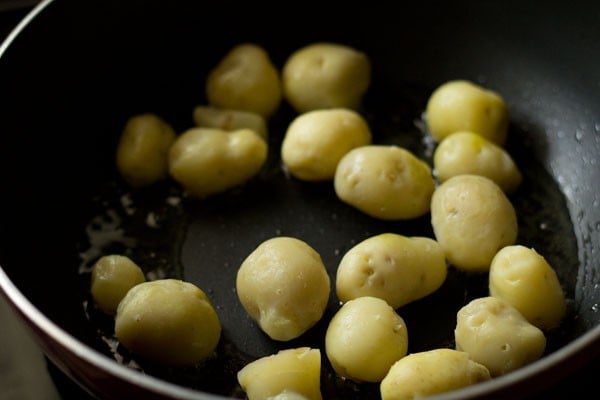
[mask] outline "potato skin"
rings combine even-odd
[[[491,379],[489,372],[486,367],[469,359],[469,355],[465,352],[449,349],[436,349],[427,351],[409,354],[395,363],[380,384],[381,400],[410,400],[442,393],[462,388]]]
[[[260,114],[248,111],[220,108],[202,105],[199,105],[194,108],[192,116],[194,122],[198,127],[209,128],[215,128],[227,131],[234,131],[245,128],[253,130],[264,140],[268,140],[268,133],[266,119]]]
[[[519,311],[506,301],[489,296],[481,298],[474,299],[458,311],[455,335],[456,349],[467,352],[471,359],[487,367],[492,377],[505,374],[528,364],[540,358],[545,351],[546,339],[542,331],[527,321]]]
[[[424,237],[408,237],[392,233],[383,233],[366,239],[353,247],[344,255],[337,269],[336,282],[336,290],[338,298],[343,302],[362,296],[373,296],[383,299],[395,309],[430,294],[439,288],[445,280],[447,273],[446,263],[443,249],[435,240]]]
[[[551,330],[559,326],[566,313],[566,304],[565,295],[555,271],[545,258],[533,249],[520,245],[506,246],[498,252],[492,261],[489,273],[489,291],[492,296],[505,300],[513,306],[532,324],[545,331]]]
[[[438,186],[433,194],[431,202],[431,221],[436,240],[442,247],[449,262],[457,268],[467,271],[476,272],[489,272],[491,262],[498,250],[505,246],[515,244],[518,232],[517,216],[514,207],[499,186],[487,177],[466,174],[453,177]]]
[[[238,270],[236,278],[236,290],[239,299],[244,308],[266,334],[274,340],[287,341],[298,337],[319,321],[323,315],[329,299],[330,291],[330,279],[319,254],[312,247],[302,240],[291,237],[274,237],[263,242],[253,250],[243,262]]]

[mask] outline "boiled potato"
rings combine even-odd
[[[169,174],[193,197],[204,197],[225,191],[248,181],[258,173],[266,160],[267,156],[267,143],[256,133],[250,129],[242,129],[230,132],[218,129],[208,128],[191,128],[180,135],[173,144],[169,153]]]
[[[312,247],[302,240],[290,237],[274,237],[263,242],[243,261],[237,273],[236,282],[237,295],[241,303],[250,316],[257,321],[261,329],[271,338],[280,341],[288,341],[298,337],[319,321],[323,315],[330,295],[330,279],[319,254]]]
[[[445,280],[447,272],[446,263],[443,249],[435,240],[424,237],[408,237],[392,233],[383,233],[366,239],[353,247],[344,255],[337,269],[336,282],[336,290],[338,298],[343,302],[362,296],[373,296],[383,299],[395,309],[429,294],[438,289]]]
[[[499,94],[467,80],[452,80],[441,85],[431,94],[426,106],[425,116],[427,127],[432,137],[438,141],[457,131],[472,131],[501,146],[505,144],[508,130],[509,120],[508,109],[504,100]]]
[[[409,354],[395,363],[380,384],[381,400],[410,400],[439,394],[462,388],[491,379],[490,374],[486,367],[470,359],[468,353],[450,349],[441,348],[432,350]]]
[[[555,271],[545,258],[533,249],[520,245],[512,245],[501,249],[492,260],[489,275],[489,291],[492,296],[505,300],[513,306],[532,324],[543,330],[549,330],[558,327],[566,312],[566,302],[564,293]]]
[[[356,112],[349,109],[335,108],[336,109],[317,110],[304,113],[295,118],[289,125],[281,146],[281,155],[284,165],[291,175],[303,180],[314,181],[329,180],[333,179],[338,162],[351,149],[371,143],[372,136],[368,125],[364,118]]]
[[[115,335],[122,345],[132,352],[148,360],[168,366],[190,366],[204,361],[214,355],[221,333],[221,323],[213,306],[203,291],[191,283],[174,279],[163,279],[141,283],[130,289],[118,306],[115,322]]]
[[[545,351],[546,341],[544,333],[538,328],[528,322],[519,311],[507,302],[501,299],[489,296],[472,300],[458,311],[455,333],[456,349],[467,352],[471,359],[485,366],[492,376],[499,376],[515,370],[540,358]]]
[[[399,220],[415,218],[423,215],[429,212],[431,196],[435,188],[435,182],[433,178],[431,168],[422,160],[406,149],[391,145],[368,145],[355,148],[347,153],[339,162],[334,177],[334,188],[339,199],[348,204],[373,217],[386,220]]]
[[[325,342],[326,355],[338,376],[360,382],[378,382],[382,380],[392,365],[406,355],[408,347],[408,334],[405,322],[386,301],[379,298],[368,296],[362,296],[344,303],[331,320],[326,331]]]
[[[145,282],[145,276],[141,268],[127,256],[114,254],[102,256],[92,267],[91,284],[91,293],[94,301],[99,309],[108,314],[115,314],[119,303],[131,288],[140,283]]]
[[[248,364],[239,371],[237,375],[238,382],[246,394],[248,400],[265,400],[269,399],[290,400],[321,400],[320,384],[321,372],[321,354],[319,349],[304,347],[282,350],[273,355],[262,357]]]
[[[365,53],[349,46],[335,43],[320,42],[307,45],[297,50],[289,56],[284,65],[282,71],[283,94],[285,98],[297,112],[302,113],[317,109],[343,107],[357,110],[370,84],[371,67],[369,58]]]
[[[206,94],[209,104],[216,107],[254,112],[266,117],[271,116],[278,108],[282,99],[282,87],[279,72],[271,60],[266,50],[260,46],[252,43],[245,43],[234,46],[209,73],[206,79]]]
[[[440,182],[443,182],[453,176],[464,174],[473,174],[485,176],[491,179],[502,188],[505,192],[510,193],[515,191],[522,181],[522,175],[516,164],[508,152],[503,148],[475,133],[466,131],[460,131],[452,134],[443,139],[434,152],[434,168]]]
[[[228,131],[233,131],[245,128],[251,129],[264,139],[266,140],[268,135],[266,119],[261,115],[253,112],[247,111],[219,108],[208,106],[199,105],[194,108],[193,113],[193,119],[195,124],[199,127],[212,128],[216,128]]]
[[[167,158],[169,149],[176,137],[175,131],[161,118],[154,114],[146,113],[129,118],[120,137],[116,153],[116,164],[119,171],[124,180],[134,187],[140,187],[147,186],[164,179],[168,176]]]
[[[465,174],[453,177],[441,184],[434,192],[431,202],[431,222],[436,239],[442,247],[449,262],[457,268],[468,271],[485,272],[489,270],[492,259],[501,248],[515,243],[518,232],[517,216],[513,206],[500,187],[490,179],[482,176]]]

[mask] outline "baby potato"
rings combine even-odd
[[[500,248],[514,244],[518,233],[517,215],[513,206],[500,187],[490,179],[482,176],[466,174],[452,177],[440,185],[433,194],[431,202],[431,222],[436,239],[442,247],[449,262],[457,268],[467,271],[476,272],[485,272],[489,271],[491,261]]]
[[[162,119],[156,115],[149,113],[145,113],[129,118],[120,137],[116,153],[116,164],[120,174],[126,182],[135,187],[147,186],[164,179],[168,176],[167,158],[169,149],[176,137],[175,131]]]
[[[439,394],[462,388],[491,379],[490,374],[486,367],[470,359],[468,353],[450,349],[442,348],[410,354],[401,359],[394,364],[380,384],[381,400],[410,400]]]
[[[162,279],[138,284],[129,291],[118,306],[115,322],[115,335],[122,345],[132,352],[148,360],[167,366],[189,366],[200,363],[213,355],[220,339],[221,325],[219,318],[209,299],[201,289],[191,283],[174,279]]]
[[[519,311],[507,302],[499,298],[489,296],[472,300],[458,311],[455,335],[456,349],[467,352],[472,360],[485,366],[492,376],[499,376],[515,370],[540,358],[545,351],[546,339],[542,331],[527,321]]]
[[[282,143],[281,152],[282,161],[291,175],[301,180],[318,181],[333,179],[338,162],[351,149],[371,143],[372,137],[370,129],[364,118],[353,110],[341,108],[317,110],[304,113],[295,118],[289,125]]]
[[[267,144],[257,133],[250,129],[244,129],[228,132],[220,129],[206,128],[191,128],[180,135],[170,149],[168,163],[170,175],[192,196],[200,198],[225,191],[248,181],[258,173],[266,160],[267,156]]]
[[[555,271],[545,258],[533,249],[521,245],[505,246],[498,252],[492,261],[489,273],[489,291],[492,296],[505,300],[513,306],[532,324],[543,330],[550,330],[558,327],[566,312],[566,302],[564,293]]]
[[[279,107],[282,97],[282,89],[281,78],[277,69],[270,59],[266,50],[257,44],[249,43],[243,43],[233,47],[209,73],[206,80],[206,94],[209,104],[216,107],[254,112],[266,118],[272,115]]]
[[[501,146],[505,144],[508,130],[509,120],[508,110],[504,99],[497,93],[467,80],[453,80],[440,85],[431,95],[427,102],[425,114],[426,124],[431,135],[435,140],[440,141],[447,136],[458,131],[472,131]]]
[[[508,151],[474,132],[462,131],[451,134],[443,139],[436,149],[434,155],[434,167],[439,181],[443,182],[453,176],[464,174],[473,174],[485,176],[491,179],[507,193],[514,192],[523,179],[521,173]]]
[[[401,220],[419,217],[429,212],[431,196],[435,188],[435,183],[429,165],[409,151],[401,147],[390,145],[368,145],[355,148],[344,155],[338,164],[334,177],[334,188],[339,199],[348,204],[373,217],[385,220]]]
[[[308,45],[297,50],[289,56],[282,69],[282,80],[284,97],[297,112],[302,113],[316,109],[344,107],[356,110],[360,106],[362,99],[370,84],[371,67],[369,58],[365,53],[349,46],[335,43],[320,42]]]
[[[319,349],[306,347],[282,350],[275,354],[260,358],[248,364],[239,371],[237,375],[239,384],[245,392],[248,400],[266,400],[270,399],[289,400],[321,400],[320,384],[321,372],[321,354]]]
[[[131,288],[140,283],[145,282],[145,275],[139,266],[126,256],[114,254],[102,256],[92,267],[91,282],[91,294],[96,305],[99,309],[108,314],[115,314],[119,303]]]
[[[236,282],[237,295],[244,308],[266,334],[274,340],[287,341],[299,337],[321,319],[326,308],[330,293],[330,279],[319,254],[312,247],[302,240],[290,237],[274,237],[263,242],[243,261],[237,273]]]
[[[405,322],[385,300],[370,296],[364,296],[349,301],[343,304],[331,320],[326,331],[325,342],[326,355],[338,376],[360,382],[378,382],[382,380],[392,365],[406,355],[408,347],[408,334]]]
[[[383,299],[395,309],[427,295],[438,289],[445,280],[447,272],[446,263],[443,249],[435,240],[424,237],[408,237],[392,233],[383,233],[366,239],[353,247],[344,255],[337,269],[336,284],[337,297],[343,302],[362,296],[373,296]]]
[[[194,122],[198,127],[213,128],[221,129],[227,131],[233,131],[245,128],[255,131],[263,139],[267,140],[267,125],[265,119],[262,115],[253,112],[247,111],[219,108],[199,105],[194,108],[193,113],[193,118]]]

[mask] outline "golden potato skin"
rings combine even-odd
[[[408,347],[408,334],[405,322],[385,300],[370,296],[363,296],[349,301],[343,304],[330,321],[326,332],[325,341],[326,354],[333,368],[338,376],[360,382],[380,382],[385,376],[392,364],[406,355]]]
[[[467,80],[453,80],[440,85],[431,95],[427,102],[425,114],[427,127],[431,135],[435,140],[440,141],[450,134],[460,131],[472,131],[501,146],[505,144],[508,132],[509,118],[508,109],[504,100],[499,94]]]
[[[416,218],[429,212],[431,196],[435,188],[435,183],[429,165],[404,148],[392,145],[368,145],[355,148],[347,153],[339,162],[334,177],[334,186],[336,194],[340,200],[375,218],[386,220],[402,220]]]
[[[492,379],[486,367],[469,359],[469,355],[465,352],[449,349],[435,349],[432,350],[409,354],[398,361],[394,364],[380,384],[381,400],[411,400],[443,393],[462,388]]]
[[[502,299],[514,306],[530,323],[545,331],[551,330],[559,326],[566,313],[566,304],[565,295],[555,271],[545,258],[533,249],[520,245],[512,245],[501,249],[496,255],[492,261],[489,273],[489,291],[492,296]]]
[[[257,113],[248,111],[220,108],[202,105],[199,105],[194,108],[192,116],[195,124],[199,127],[221,129],[227,131],[234,131],[245,128],[253,130],[262,138],[267,140],[268,136],[267,123],[264,117]]]
[[[542,331],[527,321],[519,311],[506,301],[491,296],[473,299],[458,311],[455,332],[456,349],[467,352],[472,360],[485,366],[493,377],[505,374],[528,364],[540,358],[545,351],[546,339]]]
[[[130,351],[148,360],[167,366],[189,366],[200,363],[213,355],[220,339],[221,331],[221,324],[218,316],[210,301],[203,291],[191,283],[173,279],[162,279],[138,284],[129,291],[118,306],[115,322],[115,337]]]
[[[298,337],[319,321],[323,315],[329,299],[330,291],[330,278],[319,254],[307,243],[297,238],[280,236],[266,240],[254,249],[243,262],[238,270],[236,278],[236,290],[239,299],[244,308],[266,334],[274,340],[287,341]]]
[[[350,249],[343,257],[338,267],[336,277],[336,293],[342,303],[361,296],[373,296],[383,299],[395,309],[430,294],[439,288],[445,280],[447,273],[446,262],[443,249],[435,240],[424,237],[409,237],[392,233],[384,233],[367,238]]]
[[[332,180],[337,166],[341,158],[348,152],[357,147],[370,144],[372,139],[371,131],[365,119],[358,113],[352,110],[344,108],[334,108],[330,109],[310,111],[297,116],[289,125],[284,137],[281,148],[281,158],[288,172],[293,176],[299,179],[309,181],[317,181]]]
[[[284,98],[288,101],[297,112],[302,113],[317,109],[345,107],[356,110],[360,106],[362,99],[370,84],[371,67],[369,58],[365,53],[349,46],[335,43],[321,42],[310,44],[297,50],[288,57],[282,69],[282,78]]]
[[[164,179],[168,176],[167,158],[170,147],[176,138],[176,134],[172,127],[156,114],[146,113],[129,118],[120,137],[116,153],[116,164],[119,171],[124,180],[134,187],[140,187],[147,186]]]
[[[318,400],[322,399],[320,388],[321,368],[321,354],[319,349],[304,347],[281,350],[273,355],[262,357],[246,365],[238,372],[237,377],[239,384],[245,392],[248,400],[287,399]]]
[[[436,239],[444,250],[447,260],[457,268],[467,271],[476,272],[489,272],[491,260],[501,248],[515,243],[518,232],[517,216],[513,206],[500,187],[490,179],[482,176],[466,174],[453,177],[438,186],[433,194],[431,202],[431,222]]]

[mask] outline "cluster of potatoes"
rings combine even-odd
[[[386,231],[356,244],[341,258],[333,284],[341,306],[329,323],[325,338],[325,355],[338,376],[358,382],[379,382],[382,400],[407,399],[450,391],[508,373],[543,356],[546,344],[545,332],[557,328],[566,313],[564,293],[553,267],[534,249],[517,244],[518,219],[508,196],[520,186],[523,176],[505,147],[509,120],[508,109],[501,95],[467,80],[445,82],[431,93],[424,115],[428,133],[436,143],[432,166],[400,146],[374,144],[368,123],[358,110],[370,83],[370,61],[364,52],[335,43],[314,43],[292,53],[279,73],[264,49],[252,43],[233,47],[208,75],[205,88],[209,105],[195,107],[193,118],[198,126],[178,135],[157,115],[134,116],[125,127],[117,151],[117,167],[126,181],[137,188],[171,176],[192,196],[203,198],[242,184],[257,174],[267,158],[268,119],[285,99],[298,113],[285,132],[281,147],[282,168],[294,179],[313,182],[332,181],[336,195],[343,202],[372,217],[385,220],[406,220],[430,214],[434,238],[406,236]],[[116,315],[116,336],[130,351],[171,366],[199,363],[215,352],[221,329],[218,316],[203,291],[188,283],[168,279],[146,283],[132,261],[119,259],[120,270],[101,258],[93,270],[92,294],[100,309]],[[323,317],[333,285],[320,255],[308,243],[294,237],[274,237],[260,244],[242,263],[237,273],[236,292],[243,307],[270,339],[286,342],[300,337]],[[441,348],[408,355],[409,330],[399,313],[402,306],[433,293],[444,284],[449,266],[466,272],[489,274],[489,296],[473,300],[457,312],[454,349]],[[238,372],[238,381],[249,399],[320,399],[321,349],[301,347],[292,348],[255,360]]]

